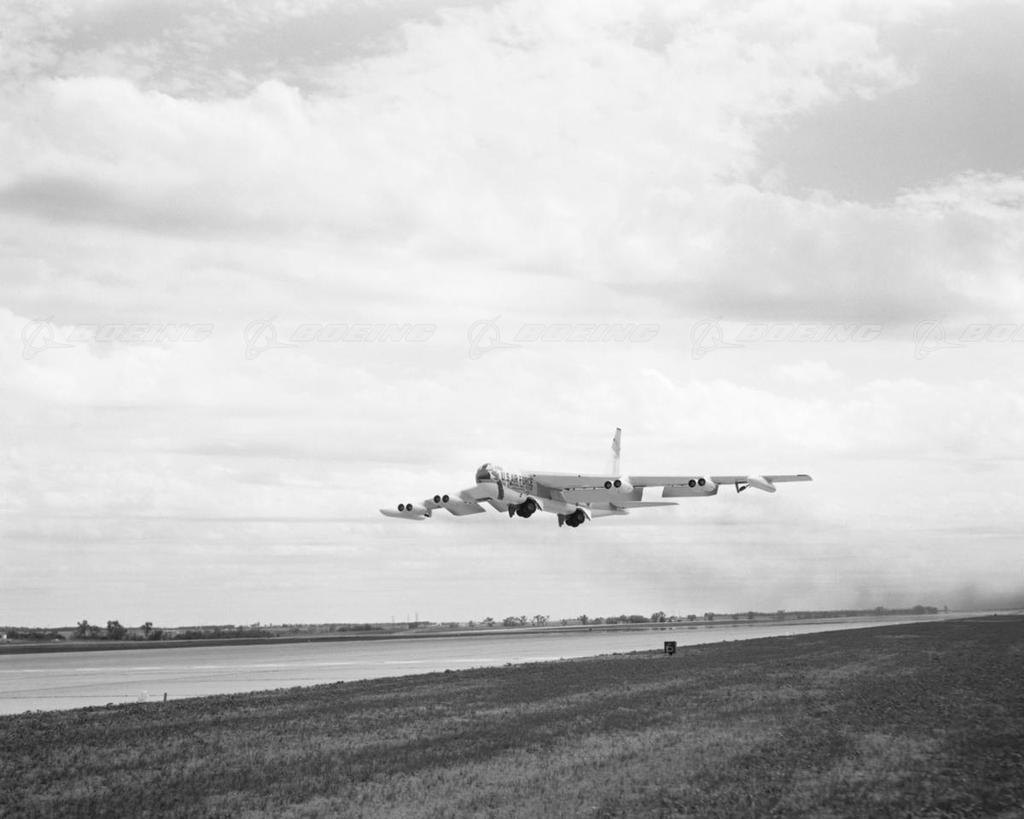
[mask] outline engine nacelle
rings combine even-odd
[[[689,479],[687,483],[683,484],[664,486],[662,497],[697,497],[708,496],[717,494],[718,489],[718,485],[709,478],[701,477]]]
[[[583,509],[577,508],[574,512],[564,517],[565,524],[573,528],[577,527],[586,521],[587,517]]]
[[[622,494],[629,494],[633,492],[633,486],[626,480],[621,478],[617,478],[613,480],[606,480],[603,487],[607,490],[615,490]]]
[[[539,503],[532,497],[526,497],[526,499],[521,503],[515,506],[515,514],[524,518],[528,518],[534,514],[540,507]],[[510,507],[511,512],[512,507]]]
[[[395,518],[420,520],[431,517],[431,511],[427,508],[421,505],[410,503],[398,503],[397,510],[393,508],[379,510],[384,516]]]

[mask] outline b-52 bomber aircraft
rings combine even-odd
[[[612,444],[612,467],[608,474],[512,472],[490,463],[483,464],[476,472],[476,485],[455,495],[438,494],[419,503],[399,503],[396,509],[380,509],[381,514],[389,517],[419,520],[431,517],[434,510],[444,509],[456,517],[485,512],[484,503],[512,517],[530,518],[537,510],[556,514],[559,526],[567,525],[574,528],[592,518],[614,515],[627,515],[631,509],[677,505],[675,501],[644,500],[645,489],[660,486],[662,498],[701,497],[716,495],[721,485],[734,485],[738,493],[752,487],[773,494],[777,483],[813,480],[806,474],[784,475],[676,475],[672,476],[622,475],[619,468],[621,429],[616,429]]]

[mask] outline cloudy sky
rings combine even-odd
[[[1024,595],[1024,367],[1024,79],[1019,60],[1020,5],[950,0],[732,3],[362,0],[343,2],[14,2],[0,11],[0,624],[59,625],[77,622],[312,622],[635,613],[927,605],[1020,605]],[[604,469],[613,428],[622,426],[624,472],[811,472],[816,482],[716,497],[560,530],[552,516],[385,520],[377,508],[468,487],[480,462],[558,471]]]

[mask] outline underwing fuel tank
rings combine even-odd
[[[748,476],[746,480],[748,486],[770,493],[776,492],[776,487],[769,481],[763,477],[755,476]]]

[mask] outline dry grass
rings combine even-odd
[[[152,704],[0,717],[0,816],[460,816],[1024,816],[1024,621],[1007,617],[984,622],[932,623],[683,648],[677,655],[639,654]]]

